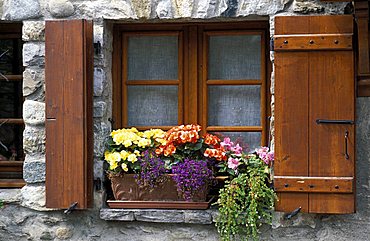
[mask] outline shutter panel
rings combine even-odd
[[[275,154],[276,154],[274,183],[279,199],[275,210],[289,212],[301,206],[303,212],[316,213],[351,213],[355,211],[355,152],[354,148],[355,134],[354,126],[355,106],[354,56],[352,48],[353,26],[353,17],[348,15],[339,16],[291,16],[275,18],[275,129]]]
[[[67,208],[76,201],[78,209],[84,209],[92,206],[92,185],[93,179],[92,175],[93,155],[92,115],[93,57],[93,28],[92,21],[80,20],[63,20],[61,21],[47,21],[45,30],[46,38],[45,44],[46,48],[45,63],[46,101],[46,206],[50,208]]]

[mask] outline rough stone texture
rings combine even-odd
[[[155,8],[155,12],[157,17],[161,19],[168,19],[173,18],[172,4],[170,0],[161,0],[163,1],[159,1],[159,2]]]
[[[13,203],[18,204],[20,202],[21,198],[21,196],[20,189],[0,189],[0,200],[2,200],[5,204],[9,203]]]
[[[3,5],[3,12],[2,19],[9,20],[20,20],[33,19],[37,18],[41,16],[39,0],[4,0]]]
[[[131,0],[132,7],[134,11],[134,12],[138,18],[148,18],[150,17],[152,4],[151,0]]]
[[[72,228],[64,227],[58,227],[56,230],[56,237],[62,240],[66,240],[71,238],[73,235],[73,233]]]
[[[189,18],[191,17],[194,5],[194,0],[171,0],[174,2],[172,3],[175,7],[175,17],[178,18]]]
[[[239,16],[246,16],[254,14],[259,15],[271,15],[283,10],[285,5],[286,4],[291,1],[289,0],[273,0],[269,1],[265,0],[242,0],[240,1],[239,2],[239,6],[236,15]]]
[[[45,207],[45,186],[43,185],[28,184],[21,189],[22,200],[21,205],[32,209],[41,211],[50,210]]]
[[[35,70],[28,68],[23,72],[23,96],[29,96],[33,94],[37,91],[41,89],[43,85],[45,77],[44,75],[44,71],[42,70]]]
[[[73,4],[68,0],[50,0],[49,3],[49,11],[53,17],[60,18],[68,17],[72,15],[74,15],[73,14],[75,10]]]
[[[41,127],[26,125],[23,136],[23,142],[24,150],[26,154],[41,154],[45,153],[45,128]]]
[[[321,13],[325,12],[330,13],[335,13],[339,11],[343,12],[346,5],[346,3],[328,3],[320,2],[320,0],[295,0],[293,4],[293,11],[296,12],[307,14],[308,13]]]
[[[101,101],[98,101],[94,102],[94,113],[93,117],[96,118],[100,118],[105,116],[106,110],[106,106],[107,106],[105,102]]]
[[[31,100],[25,100],[23,106],[23,118],[25,123],[31,125],[40,125],[45,123],[45,103],[35,101]]]
[[[45,48],[45,44],[33,43],[30,42],[23,45],[23,65],[26,66],[38,66],[42,67],[44,66]]]
[[[94,123],[94,156],[98,157],[102,157],[104,152],[105,146],[105,142],[110,133],[110,129],[108,125],[106,123],[96,120]]]
[[[45,161],[45,157],[44,156],[40,156],[26,155],[23,168],[23,176],[24,180],[28,183],[40,183],[45,181],[46,169]]]
[[[24,21],[23,24],[22,33],[22,37],[23,41],[44,41],[45,39],[45,22],[43,21]]]
[[[103,85],[104,78],[104,74],[102,69],[100,68],[95,68],[94,71],[94,90],[93,90],[95,98],[96,97],[98,97],[102,95],[104,88],[104,83]]]

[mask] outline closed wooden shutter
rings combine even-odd
[[[355,136],[354,122],[355,114],[355,88],[354,59],[352,46],[353,30],[353,17],[348,15],[340,16],[291,16],[275,18],[275,34],[274,38],[275,54],[275,150],[276,155],[274,184],[279,197],[275,210],[289,212],[301,206],[303,212],[316,213],[353,213],[355,209],[355,152],[354,148]]]
[[[81,20],[65,20],[61,21],[46,21],[46,39],[45,72],[46,94],[46,206],[50,208],[67,208],[77,201],[77,208],[83,209],[92,206],[92,185],[93,179],[92,175],[93,155],[92,115],[93,57],[93,26],[91,21]]]

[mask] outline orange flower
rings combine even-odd
[[[170,156],[168,155],[172,154],[176,152],[176,148],[172,143],[168,145],[167,145],[164,150],[164,155],[166,156]]]
[[[216,147],[219,147],[219,144],[221,140],[216,136],[211,134],[209,134],[207,133],[204,137],[204,143],[210,145],[212,145]]]
[[[207,148],[204,153],[204,155],[205,157],[214,158],[219,161],[226,160],[227,158],[227,157],[224,150],[222,148],[216,149],[211,149]]]

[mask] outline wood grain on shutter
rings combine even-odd
[[[46,43],[45,70],[46,92],[46,196],[46,206],[52,208],[67,208],[74,202],[78,203],[77,208],[83,209],[92,205],[92,139],[92,56],[92,23],[84,20],[65,20],[61,21],[46,21]]]
[[[276,17],[275,22],[275,35],[282,39],[280,44],[287,45],[292,47],[275,48],[275,148],[276,155],[275,168],[275,185],[280,198],[277,204],[277,210],[284,211],[291,211],[298,207],[302,207],[302,212],[323,213],[350,213],[355,211],[354,200],[354,170],[355,165],[354,146],[354,126],[343,124],[317,124],[316,119],[333,120],[345,120],[354,121],[354,91],[355,87],[354,74],[354,58],[352,48],[353,25],[351,16],[306,16],[290,17]],[[317,45],[315,49],[311,46],[300,48],[300,44],[309,45],[313,35],[324,41],[327,36],[331,36],[328,43]],[[339,39],[336,47],[330,47],[336,39]],[[294,44],[295,40],[299,40],[299,44]],[[339,44],[344,39],[345,45]],[[344,137],[348,131],[348,138]],[[289,41],[284,43],[284,39]]]

